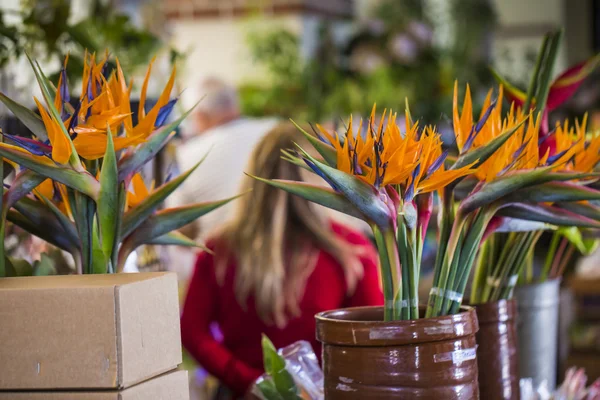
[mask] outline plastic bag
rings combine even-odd
[[[267,338],[263,336],[263,350],[266,373],[258,379],[252,389],[252,393],[256,398],[264,400],[285,400],[289,399],[324,400],[323,385],[323,373],[319,365],[318,360],[310,344],[305,341],[296,342],[275,352],[273,345]]]

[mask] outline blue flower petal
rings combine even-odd
[[[172,110],[178,99],[179,98],[174,98],[176,99],[171,100],[165,105],[159,109],[155,124],[155,127],[159,127],[163,125],[166,121]]]
[[[14,142],[20,147],[26,150],[35,155],[41,156],[45,156],[50,155],[52,151],[52,147],[47,145],[42,142],[36,140],[25,138],[19,136],[11,135],[4,133],[3,136],[9,139]]]

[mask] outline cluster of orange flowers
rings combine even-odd
[[[67,56],[64,64],[54,96],[53,107],[58,111],[58,115],[52,113],[50,104],[43,105],[36,97],[35,100],[48,136],[48,144],[30,141],[25,148],[19,150],[31,152],[40,162],[67,164],[75,152],[81,159],[95,160],[103,157],[106,151],[108,128],[112,134],[115,152],[143,143],[153,131],[164,124],[177,99],[169,100],[175,78],[175,68],[154,106],[146,114],[145,103],[147,90],[152,67],[150,62],[141,91],[137,124],[133,126],[130,98],[132,82],[127,83],[117,58],[116,70],[107,77],[108,61],[108,53],[97,62],[95,54],[86,54],[82,80],[81,95],[75,108],[69,102],[69,94],[66,79]],[[54,201],[61,210],[71,216],[65,185],[47,179],[36,188],[35,193]],[[154,186],[147,188],[140,173],[132,177],[126,200],[127,208],[133,207],[149,195]],[[66,133],[71,139],[73,146],[71,146]],[[2,145],[16,147],[7,144]]]
[[[473,172],[470,165],[453,170],[445,167],[444,162],[448,154],[442,150],[442,141],[439,133],[431,126],[421,127],[412,121],[407,110],[406,115],[405,132],[401,133],[400,129],[396,123],[397,114],[392,114],[386,119],[384,113],[379,126],[375,128],[375,106],[369,120],[365,139],[360,133],[364,129],[362,120],[358,128],[359,135],[354,134],[352,120],[350,120],[346,133],[343,137],[328,132],[320,126],[318,126],[320,132],[327,141],[333,145],[337,153],[337,169],[356,176],[362,180],[378,188],[390,185],[398,186],[403,189],[405,200],[411,200],[416,194],[434,191],[454,180]]]

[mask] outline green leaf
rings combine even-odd
[[[108,260],[110,260],[110,253],[108,256],[105,252],[100,240],[97,219],[93,219],[92,236],[92,244],[91,273],[96,274],[105,274],[112,271],[109,270]]]
[[[239,195],[224,200],[214,201],[195,204],[181,207],[162,210],[151,216],[135,230],[131,234],[127,239],[137,246],[164,235],[170,232],[180,228],[194,221],[204,215],[224,205],[241,196]]]
[[[275,384],[272,379],[268,378],[267,379],[259,378],[256,383],[257,387],[258,387],[263,397],[267,400],[283,400],[283,398],[277,391]]]
[[[476,209],[493,202],[520,189],[531,186],[553,181],[562,181],[576,179],[590,176],[590,174],[556,173],[551,171],[552,166],[530,170],[518,171],[512,172],[502,176],[495,180],[484,185],[477,191],[471,194],[460,203],[460,210],[465,214],[473,211]],[[507,202],[511,200],[507,199]]]
[[[583,238],[580,230],[574,226],[569,227],[562,227],[557,230],[558,233],[564,237],[577,248],[580,253],[586,254],[587,249],[583,241]]]
[[[110,259],[119,239],[119,233],[117,230],[121,216],[121,211],[119,207],[119,189],[117,165],[111,130],[107,126],[107,144],[99,179],[100,183],[100,191],[97,204],[97,216],[99,221],[100,229],[101,248],[106,259]]]
[[[600,207],[588,203],[566,202],[559,202],[556,206],[566,210],[595,220],[600,221]]]
[[[300,131],[323,158],[326,164],[334,168],[337,166],[337,153],[335,148],[321,141],[320,139],[309,133],[302,128],[294,121],[290,119],[290,120]]]
[[[32,276],[33,272],[33,267],[26,260],[9,257],[6,257],[5,262],[6,262],[7,272],[6,276],[11,277],[17,277]]]
[[[33,267],[33,276],[41,276],[56,275],[57,272],[54,261],[46,253],[42,253],[40,259],[35,261]]]
[[[298,394],[298,389],[291,375],[285,368],[285,361],[277,352],[273,344],[264,333],[262,339],[263,359],[265,372],[272,378],[277,391],[283,398],[292,400],[301,399]]]
[[[187,247],[195,247],[207,252],[212,253],[212,251],[200,243],[199,243],[176,231],[171,232],[150,240],[142,244],[157,245],[173,245]]]
[[[44,124],[40,117],[28,108],[14,101],[2,93],[0,93],[0,99],[9,110],[41,141],[46,141],[48,138]]]
[[[47,178],[31,170],[25,169],[19,173],[11,184],[9,189],[5,191],[5,198],[6,202],[2,205],[7,209],[13,206],[16,202],[29,193]]]
[[[511,194],[508,198],[515,201],[522,202],[567,202],[589,200],[600,200],[600,191],[576,183],[568,182],[547,182],[547,183],[536,185],[518,190]]]
[[[367,219],[346,197],[332,189],[324,186],[310,184],[305,182],[282,180],[277,179],[270,180],[250,175],[253,178],[272,186],[283,190],[292,194],[297,195],[307,200],[323,206],[363,220]]]
[[[505,232],[527,232],[545,230],[554,229],[556,226],[546,223],[537,221],[533,221],[515,218],[503,217],[500,225],[493,231],[498,233]]]
[[[74,218],[80,240],[82,273],[87,274],[94,272],[94,248],[95,220],[95,203],[88,197],[79,192],[69,190],[69,194]]]
[[[119,173],[119,181],[124,181],[137,172],[163,148],[174,134],[174,131],[188,115],[189,115],[199,102],[177,119],[169,124],[152,133],[146,141],[138,146],[134,151],[129,152],[123,156],[118,165]]]
[[[526,118],[519,123],[519,124],[495,138],[484,146],[471,150],[466,153],[459,156],[457,160],[451,168],[455,170],[469,165],[475,162],[478,162],[473,166],[475,168],[481,165],[505,143],[525,122]]]
[[[54,90],[50,82],[41,69],[37,61],[34,62],[27,53],[27,57],[33,69],[47,106],[55,121],[62,121],[60,114],[54,105],[54,99],[52,95]],[[60,123],[61,132],[65,137],[71,149],[71,154],[69,159],[69,163],[75,170],[82,170],[81,162],[67,129],[64,124]]]
[[[516,203],[499,210],[498,215],[514,218],[543,222],[559,226],[576,226],[594,228],[600,228],[600,222],[595,221],[586,217],[555,207],[542,204],[532,205],[530,204]]]
[[[64,242],[70,244],[66,247],[70,249],[78,247],[78,235],[76,230],[72,229],[72,224],[64,214],[58,210],[54,204],[42,197],[42,202],[28,197],[24,197],[14,204],[14,208],[32,223],[36,227],[36,231],[48,231],[47,236],[59,236],[65,239]],[[46,237],[39,236],[46,240]],[[63,225],[66,221],[68,224]]]
[[[42,239],[53,245],[66,251],[72,254],[76,252],[77,250],[78,243],[72,241],[62,229],[60,225],[51,220],[47,220],[44,218],[35,219],[40,222],[32,221],[21,213],[14,210],[8,210],[7,215],[7,220],[29,233]]]
[[[199,162],[185,173],[180,175],[176,178],[168,182],[156,189],[145,199],[140,203],[126,212],[123,217],[121,233],[121,237],[126,237],[150,216],[168,196],[176,190],[196,169],[205,159],[206,154]]]
[[[312,173],[314,173],[314,171],[307,166],[303,159],[297,156],[291,152],[284,149],[281,151],[282,155],[282,159],[291,163]]]
[[[82,193],[84,193],[93,198],[97,198],[100,187],[99,182],[87,172],[78,172],[71,168],[55,164],[50,161],[42,163],[39,159],[32,155],[15,149],[0,146],[0,156],[10,160],[45,177],[50,178]]]
[[[372,221],[383,230],[387,230],[392,224],[393,218],[391,205],[383,201],[377,189],[354,176],[338,170],[327,165],[315,159],[299,147],[303,154],[319,171],[324,176],[331,181],[337,190],[367,218]]]
[[[51,201],[44,196],[38,193],[45,205],[54,215],[56,219],[66,234],[70,237],[72,241],[77,241],[78,235],[77,229],[74,224],[67,215],[66,215]]]

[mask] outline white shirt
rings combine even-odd
[[[172,207],[202,202],[220,200],[234,196],[239,193],[241,183],[251,155],[255,146],[277,123],[277,119],[260,119],[240,118],[230,122],[211,129],[195,137],[180,145],[177,150],[177,161],[179,169],[182,173],[191,168],[208,153],[205,160],[167,200],[167,206]],[[233,201],[207,214],[196,221],[202,239],[210,233],[232,217],[237,202]]]

